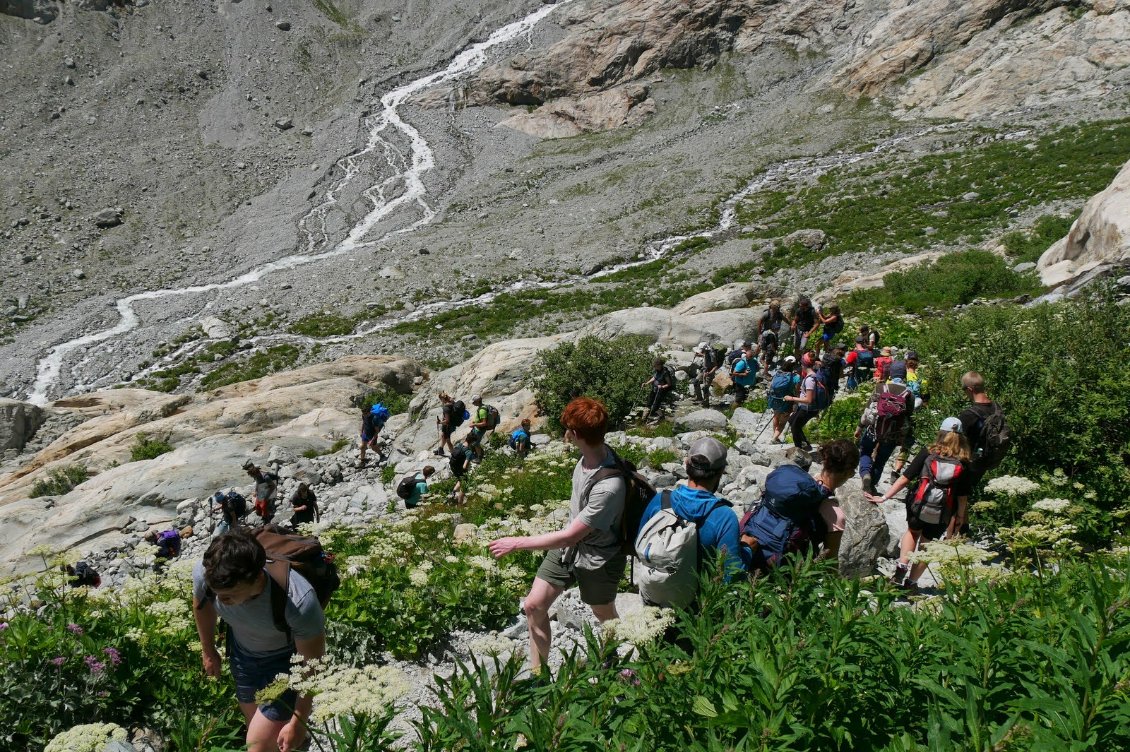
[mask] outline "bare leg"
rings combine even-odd
[[[260,713],[254,703],[240,703],[241,710],[248,716],[248,706],[251,710],[251,714],[248,718],[248,728],[246,740],[248,752],[278,752],[277,739],[279,734],[286,722],[272,721]]]
[[[591,605],[590,607],[594,615],[598,620],[601,623],[618,618],[618,613],[616,608],[615,601],[607,604]]]
[[[530,641],[529,650],[531,671],[536,674],[540,671],[542,665],[548,657],[552,639],[549,610],[564,589],[536,577],[524,602],[524,609],[527,620]]]

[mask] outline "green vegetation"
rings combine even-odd
[[[138,433],[131,448],[131,461],[139,461],[153,459],[163,454],[173,451],[174,447],[165,439],[153,438],[144,433]]]
[[[1067,235],[1074,219],[1068,217],[1043,215],[1030,229],[1007,233],[1000,239],[1006,251],[1014,259],[1015,263],[1028,262],[1035,263],[1044,252],[1054,243]]]
[[[841,301],[842,310],[847,314],[873,307],[894,308],[911,313],[921,313],[927,309],[947,310],[957,305],[967,304],[978,298],[994,299],[1038,292],[1042,288],[1034,273],[1018,274],[1000,257],[990,252],[981,250],[969,250],[957,253],[948,254],[929,264],[885,275],[882,288],[855,291]]]
[[[363,33],[363,29],[347,15],[343,12],[330,0],[312,0],[314,7],[318,9],[325,17],[332,21],[346,31],[358,34]]]
[[[1087,565],[1065,565],[1056,575],[1015,574],[1002,581],[979,580],[977,565],[951,566],[944,596],[921,608],[893,608],[896,594],[886,587],[836,578],[828,566],[801,565],[749,584],[707,586],[699,613],[679,613],[680,644],[648,641],[644,635],[662,630],[662,622],[631,629],[640,652],[622,651],[616,638],[589,636],[586,650],[565,657],[554,681],[520,681],[521,654],[495,664],[466,664],[451,679],[438,681],[438,708],[425,707],[418,728],[420,750],[594,749],[703,750],[876,750],[906,752],[952,750],[1123,749],[1130,745],[1130,695],[1125,678],[1130,672],[1130,585],[1124,575],[1130,562],[1125,555]],[[950,564],[970,547],[942,546],[950,552]]]
[[[739,207],[739,222],[757,227],[747,237],[761,239],[780,238],[802,228],[824,229],[830,240],[822,251],[779,246],[762,261],[766,274],[781,268],[794,267],[828,256],[856,252],[910,251],[943,244],[976,243],[1007,227],[1013,212],[1061,200],[1083,200],[1106,186],[1130,152],[1130,120],[1072,125],[1046,135],[1029,139],[996,140],[952,151],[907,158],[905,154],[869,164],[832,170],[795,194],[795,201],[778,189],[754,194]],[[1039,231],[1041,243],[1053,227],[1047,223]]]
[[[650,424],[646,423],[639,424],[629,427],[626,431],[627,434],[644,438],[671,437],[675,436],[674,423],[668,420],[660,420],[659,422]]]
[[[324,337],[344,335],[352,333],[359,321],[358,317],[336,315],[324,311],[319,313],[307,315],[292,323],[288,328],[291,333],[314,337]]]
[[[816,420],[808,424],[806,432],[812,442],[822,443],[838,439],[845,439],[852,440],[866,401],[862,396],[851,395],[836,399]]]
[[[390,414],[395,415],[407,412],[412,398],[411,393],[404,394],[398,393],[385,385],[367,394],[360,400],[359,406],[366,411],[378,403],[389,409]]]
[[[561,430],[558,419],[566,404],[577,396],[588,396],[601,400],[609,411],[609,429],[619,428],[632,410],[646,399],[646,391],[640,386],[650,374],[653,357],[648,348],[651,343],[648,337],[629,335],[607,339],[584,337],[575,342],[565,342],[555,348],[540,352],[532,368],[529,382],[541,411],[548,416],[552,430]]]
[[[344,437],[335,440],[327,449],[320,451],[316,449],[308,449],[303,452],[302,456],[309,459],[313,459],[317,457],[336,453],[352,443],[350,439]]]
[[[213,363],[219,358],[227,358],[235,352],[238,342],[234,340],[221,340],[208,345],[198,353],[171,367],[154,371],[148,376],[142,379],[137,383],[143,388],[169,393],[179,387],[186,376],[190,377],[200,374],[206,365]]]
[[[36,498],[44,496],[55,496],[64,495],[91,477],[91,473],[85,465],[77,464],[71,464],[52,471],[46,479],[37,480],[33,485],[29,493],[29,498]]]
[[[203,389],[212,389],[231,384],[258,378],[295,367],[302,353],[297,345],[283,344],[255,353],[244,362],[228,362],[205,375],[200,382]]]

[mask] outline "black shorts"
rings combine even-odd
[[[948,521],[937,523],[926,523],[921,521],[911,512],[911,506],[907,503],[907,520],[908,528],[913,532],[920,533],[924,539],[929,541],[941,539],[948,527]]]

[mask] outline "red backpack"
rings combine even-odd
[[[900,434],[905,426],[905,421],[908,411],[908,398],[909,390],[904,389],[901,394],[895,394],[891,392],[889,386],[881,388],[876,401],[876,414],[874,426],[874,432],[877,444],[890,440],[892,436]]]
[[[910,503],[910,515],[922,523],[932,525],[947,524],[955,511],[956,503],[954,489],[966,470],[959,459],[930,454],[926,459],[918,487]]]

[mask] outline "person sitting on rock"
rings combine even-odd
[[[657,419],[662,416],[663,404],[674,396],[675,381],[671,372],[667,367],[664,359],[656,357],[653,362],[653,375],[641,385],[650,388],[648,408],[645,418],[649,420],[653,418]]]
[[[949,417],[943,421],[933,444],[921,450],[898,480],[883,495],[863,494],[871,503],[882,503],[891,499],[911,483],[915,484],[905,499],[908,529],[901,540],[899,560],[891,582],[911,592],[917,592],[919,578],[928,565],[924,561],[910,566],[909,557],[923,542],[954,537],[966,522],[971,476],[970,468],[971,452],[958,417]]]
[[[299,484],[290,500],[294,513],[290,520],[290,527],[295,529],[302,524],[314,523],[320,518],[320,514],[315,493],[305,482]]]
[[[270,472],[264,472],[250,460],[244,463],[243,468],[254,481],[253,500],[253,508],[264,524],[270,523],[276,514],[278,476]]]
[[[551,644],[550,608],[563,592],[574,585],[579,586],[581,600],[590,606],[595,617],[601,622],[617,618],[616,594],[627,564],[627,558],[623,551],[620,530],[627,492],[627,484],[616,454],[604,441],[609,415],[603,404],[591,398],[579,397],[568,403],[559,419],[565,430],[565,440],[579,448],[581,457],[574,469],[569,521],[564,530],[535,536],[499,538],[489,543],[489,550],[497,558],[519,551],[547,551],[523,604],[528,623],[531,671],[537,674],[548,657]]]
[[[531,420],[527,418],[522,420],[520,426],[511,433],[508,443],[518,457],[524,459],[529,453],[531,446]]]
[[[312,695],[299,696],[292,688],[285,691],[279,699],[258,703],[255,695],[292,670],[292,658],[296,653],[307,660],[322,658],[325,650],[324,615],[314,588],[298,571],[290,569],[283,585],[267,571],[267,554],[258,540],[247,529],[236,529],[215,538],[193,571],[193,611],[206,675],[217,679],[221,678],[221,656],[216,647],[217,622],[221,617],[228,628],[227,657],[236,687],[236,697],[246,721],[246,748],[255,752],[294,751],[302,748],[313,699]],[[274,599],[285,599],[281,613],[287,632],[275,625]]]

